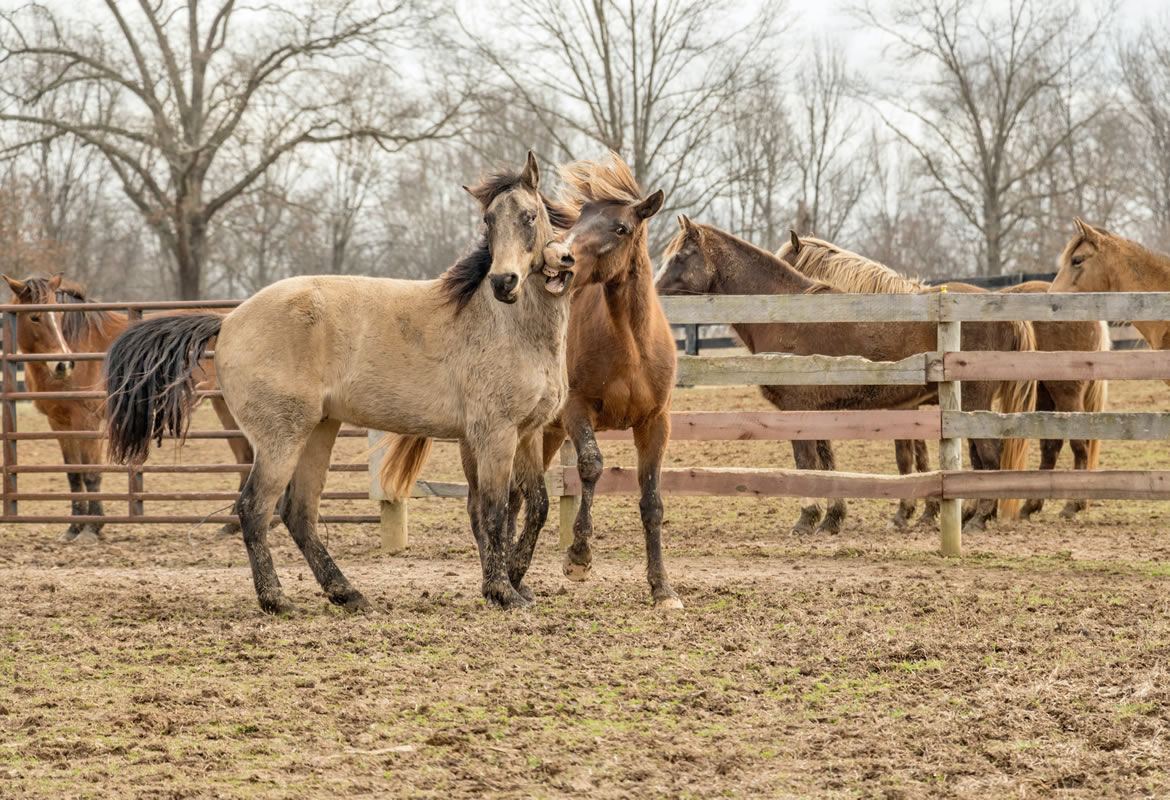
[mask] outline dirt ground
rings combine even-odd
[[[478,564],[460,500],[413,501],[410,548],[398,557],[379,554],[376,525],[330,525],[328,545],[350,578],[378,608],[372,616],[350,617],[329,606],[283,529],[270,536],[287,593],[301,610],[287,619],[258,613],[243,545],[208,528],[108,526],[104,544],[58,545],[58,526],[11,525],[0,532],[0,797],[407,797],[1170,797],[1170,568],[1170,503],[1099,502],[1075,523],[1058,519],[1059,501],[1030,523],[996,524],[985,534],[966,537],[963,560],[941,559],[935,530],[888,531],[891,501],[852,501],[846,530],[838,537],[792,537],[797,499],[666,497],[667,568],[687,610],[668,614],[649,607],[636,497],[602,496],[598,502],[594,575],[583,585],[563,580],[554,521],[545,530],[530,577],[538,602],[529,610],[503,613],[486,608],[479,596]],[[787,443],[675,442],[669,452],[671,465],[792,466]],[[1170,468],[1170,451],[1160,443],[1104,443],[1103,468]],[[695,389],[676,393],[678,410],[767,408],[751,389]],[[890,442],[839,444],[837,464],[846,470],[894,472]],[[1164,384],[1136,382],[1111,386],[1113,409],[1170,409]],[[231,489],[230,476],[147,477],[147,489]],[[227,446],[214,440],[156,454],[155,459],[224,460]],[[438,446],[429,477],[459,478],[452,446]],[[57,461],[53,443],[20,442],[20,463]],[[60,488],[61,476],[21,475],[21,490]],[[607,464],[633,465],[632,447],[606,441]],[[365,475],[333,474],[329,488],[361,489]],[[356,460],[365,442],[341,442],[337,460]],[[371,503],[332,503],[325,511],[369,513]],[[44,427],[30,409],[19,418],[22,430]],[[21,510],[36,514],[65,504],[26,503]]]

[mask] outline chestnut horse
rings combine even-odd
[[[410,436],[464,439],[476,458],[471,488],[480,499],[476,523],[485,599],[502,607],[528,604],[524,588],[511,582],[512,542],[507,538],[509,494],[518,449],[527,449],[539,469],[538,445],[542,428],[555,416],[567,391],[564,350],[571,262],[566,247],[552,243],[553,228],[538,188],[539,172],[531,152],[522,173],[497,176],[479,193],[488,232],[473,252],[436,280],[419,281],[335,275],[291,277],[266,287],[225,316],[208,313],[152,318],[131,326],[112,346],[107,358],[108,418],[111,456],[122,462],[144,459],[152,438],[167,432],[181,435],[187,422],[196,369],[208,341],[216,337],[215,372],[230,411],[254,447],[255,461],[236,505],[261,610],[270,613],[291,612],[265,540],[267,525],[279,497],[288,489],[281,517],[329,600],[354,612],[370,608],[368,601],[345,578],[317,534],[317,513],[336,434],[343,422]]]
[[[803,275],[784,260],[715,227],[691,222],[685,215],[679,219],[682,230],[668,246],[657,285],[662,294],[800,294],[837,293],[842,290]],[[937,327],[929,323],[849,323],[794,323],[736,324],[731,326],[750,351],[839,356],[858,355],[874,360],[897,360],[936,349]],[[760,386],[765,398],[782,410],[915,408],[937,397],[937,386],[930,384],[918,386]],[[962,385],[964,408],[990,408],[994,396],[999,398],[1005,411],[1032,410],[1035,402],[1034,382],[1004,382],[993,385],[968,383]],[[1031,326],[1019,323],[966,325],[966,337],[987,336],[981,349],[1034,350]],[[999,440],[972,440],[971,459],[977,469],[1022,469],[1027,444],[1004,446]],[[831,441],[792,441],[795,463],[801,469],[835,469]],[[819,504],[809,499],[792,532],[809,533],[822,514]],[[844,501],[835,500],[817,530],[838,533],[846,511]],[[995,510],[995,500],[980,501],[966,529],[981,529]],[[1004,516],[1013,512],[1005,503]]]
[[[867,293],[909,293],[932,292],[938,289],[902,275],[882,264],[813,237],[798,237],[793,231],[790,240],[776,253],[809,277],[830,283],[843,291]],[[1105,383],[1101,381],[1040,381],[1037,386],[1037,409],[1075,412],[1103,410],[1105,399]],[[1037,322],[1032,324],[1038,350],[1088,350],[1109,349],[1109,336],[1099,322]],[[917,467],[921,472],[929,469],[925,443],[899,440],[895,448],[899,470],[903,475]],[[1072,440],[1069,444],[1074,454],[1074,469],[1096,469],[1100,441]],[[1041,448],[1041,469],[1053,470],[1063,444],[1063,440],[1043,440]],[[903,500],[892,522],[894,527],[905,527],[914,514],[914,500]],[[1000,290],[1013,293],[1046,292],[1048,284],[1037,280]],[[1060,515],[1068,519],[1087,506],[1087,500],[1068,500]],[[1042,508],[1043,500],[1031,499],[1019,513],[1025,520]],[[987,290],[967,284],[953,282],[946,284],[951,291],[981,292]],[[963,349],[981,349],[982,337],[964,336]],[[937,501],[928,501],[924,521],[932,520],[937,514]],[[966,327],[984,327],[983,323],[968,323]]]
[[[16,335],[19,352],[31,355],[62,355],[60,360],[25,362],[26,382],[30,391],[90,391],[102,388],[102,362],[86,360],[77,362],[63,357],[78,352],[105,352],[128,325],[128,317],[118,313],[86,309],[91,302],[85,286],[58,274],[50,278],[34,276],[21,281],[4,276],[18,305],[78,304],[77,311],[33,312],[16,314]],[[51,429],[58,431],[100,431],[104,419],[103,398],[36,399],[33,406],[48,417]],[[102,440],[63,437],[58,440],[66,464],[104,464]],[[99,539],[103,523],[73,523],[58,539],[63,542],[89,542]],[[75,494],[100,492],[102,472],[68,472],[70,491]],[[104,513],[101,501],[76,499],[72,501],[72,515],[100,516]],[[252,449],[245,438],[232,438],[228,441],[238,464],[252,464]],[[221,397],[211,397],[211,404],[225,430],[234,430],[237,426]],[[215,389],[214,367],[208,362],[206,366],[207,377],[199,386],[200,390]],[[239,532],[238,523],[226,523],[222,530],[226,533]],[[242,474],[238,483],[242,490],[247,475]]]
[[[567,436],[574,444],[581,483],[581,503],[574,525],[574,541],[565,553],[563,570],[571,580],[585,580],[591,568],[592,507],[595,487],[604,467],[594,431],[633,429],[641,500],[639,504],[647,556],[647,576],[655,605],[679,610],[683,605],[668,580],[661,549],[663,506],[660,493],[661,467],[670,434],[670,408],[676,368],[676,343],[656,294],[647,243],[647,221],[661,209],[665,197],[661,189],[645,196],[625,162],[612,151],[603,162],[577,161],[560,169],[566,186],[559,200],[578,218],[564,239],[576,262],[578,277],[572,300],[568,334],[569,395],[558,419],[544,433],[544,462],[547,469]]]
[[[1090,225],[1078,217],[1074,219],[1077,231],[1059,257],[1059,271],[1049,290],[1053,292],[1139,292],[1170,291],[1170,255],[1157,252],[1101,228]],[[1170,349],[1170,321],[1141,321],[1132,323],[1153,350]]]

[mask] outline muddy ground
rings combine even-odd
[[[846,531],[835,537],[792,537],[797,499],[666,498],[667,567],[687,610],[667,615],[649,607],[636,498],[605,496],[598,500],[594,575],[583,585],[563,580],[554,523],[546,528],[531,577],[538,601],[530,610],[502,613],[486,609],[479,595],[478,565],[460,500],[413,501],[410,550],[393,557],[378,553],[377,526],[330,525],[328,543],[345,572],[378,608],[374,615],[350,618],[329,606],[283,530],[270,536],[285,589],[301,610],[290,618],[269,618],[257,611],[243,545],[208,528],[108,526],[105,543],[85,547],[57,544],[58,526],[7,526],[0,534],[0,796],[7,797],[620,797],[1121,797],[1170,795],[1170,537],[1170,503],[1101,502],[1072,524],[1058,519],[1059,502],[1031,523],[1001,524],[965,540],[965,559],[941,559],[935,530],[888,531],[889,502],[853,501]],[[786,443],[677,443],[670,448],[672,465],[792,466]],[[689,389],[677,393],[677,409],[767,408],[750,389]],[[1169,468],[1165,443],[1105,443],[1102,467]],[[838,465],[847,470],[893,472],[891,444],[855,442],[839,446]],[[1112,408],[1170,409],[1162,383],[1114,385]],[[212,440],[154,456],[192,461],[224,460],[227,446]],[[148,478],[147,489],[231,487],[228,477]],[[453,448],[439,446],[429,476],[457,478]],[[56,461],[50,444],[20,442],[21,463]],[[634,464],[629,446],[603,442],[608,464]],[[21,476],[21,490],[57,487],[60,476]],[[364,475],[332,475],[330,488],[362,488]],[[352,439],[339,446],[338,460],[352,460],[365,445]],[[332,503],[333,511],[369,512],[370,503]],[[19,419],[23,430],[42,425],[29,409]],[[62,507],[27,502],[28,514]]]

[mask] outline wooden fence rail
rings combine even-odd
[[[873,362],[861,357],[776,354],[678,357],[680,385],[773,385],[938,384],[938,410],[870,411],[702,412],[672,416],[673,438],[694,440],[879,439],[938,439],[941,470],[900,476],[792,470],[664,468],[661,486],[664,493],[808,497],[938,498],[942,500],[941,549],[947,555],[961,555],[959,527],[962,500],[1000,497],[1170,499],[1170,471],[961,471],[961,438],[1089,438],[1129,440],[1170,438],[1170,413],[1053,413],[1007,414],[961,411],[960,386],[964,380],[1170,379],[1170,351],[1078,352],[963,352],[960,348],[961,324],[966,321],[1013,320],[1066,321],[1170,321],[1170,293],[1038,294],[992,295],[942,292],[925,295],[691,296],[660,298],[671,324],[876,322],[936,324],[939,349],[892,362]],[[561,544],[568,545],[579,484],[570,445],[566,444],[559,462],[546,475],[550,495],[561,497]],[[392,551],[407,546],[406,501],[389,502],[375,479],[381,453],[372,454],[370,497],[383,503],[383,546]],[[596,489],[602,493],[637,493],[636,471],[627,468],[607,467]],[[411,497],[466,497],[464,484],[419,481]],[[629,432],[604,432],[598,439],[629,439]],[[371,431],[372,444],[381,435]]]

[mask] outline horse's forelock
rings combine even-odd
[[[615,202],[630,205],[640,202],[643,194],[628,165],[615,152],[611,151],[603,161],[578,160],[560,167],[559,173],[566,185],[559,194],[561,202],[578,213],[587,202]]]

